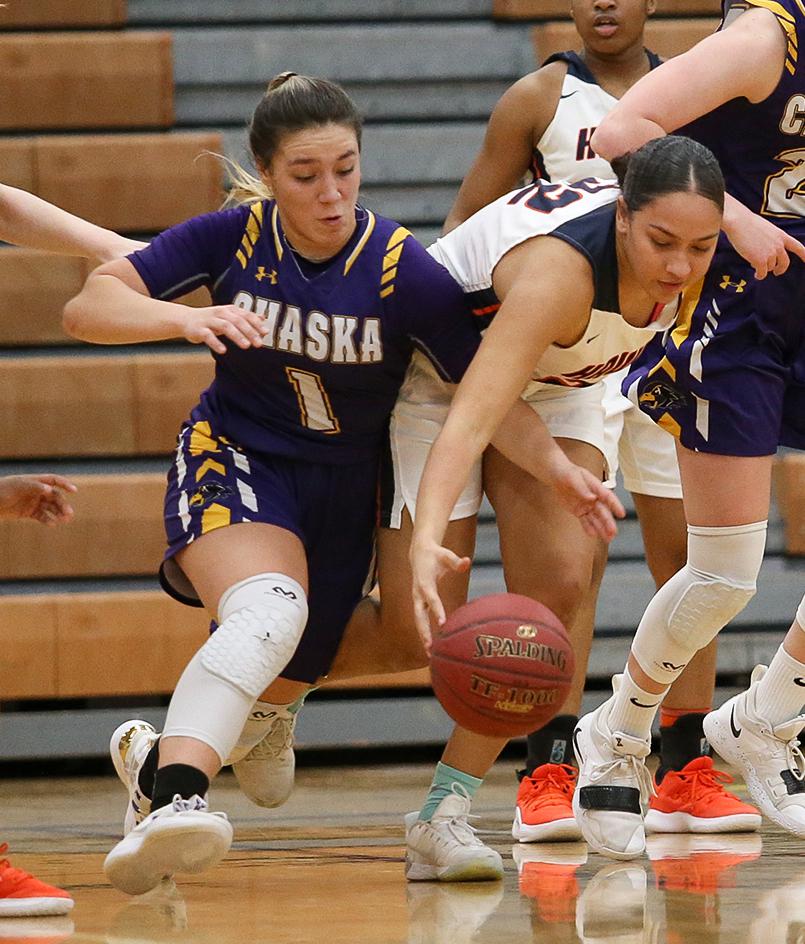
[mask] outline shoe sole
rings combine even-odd
[[[68,914],[74,908],[74,900],[70,898],[52,897],[39,897],[35,898],[0,899],[0,918],[27,917],[41,917],[60,916]]]
[[[512,828],[512,837],[522,843],[536,843],[569,842],[582,840],[582,832],[574,816],[535,825],[523,823],[520,812],[518,807],[515,812]]]
[[[740,748],[731,732],[727,721],[722,721],[716,713],[705,716],[703,727],[705,736],[708,742],[719,755],[731,765],[737,767],[743,776],[748,790],[754,802],[766,817],[787,831],[801,838],[805,838],[805,827],[794,828],[768,799],[760,779],[753,766],[746,761],[746,756]]]
[[[667,813],[661,811],[650,809],[645,818],[646,831],[654,833],[699,834],[736,833],[754,832],[760,828],[762,820],[760,814],[736,814],[707,818],[694,816],[683,812]]]
[[[159,825],[155,823],[143,837],[138,846],[130,852],[116,855],[117,846],[107,855],[103,868],[108,879],[117,889],[132,895],[144,894],[157,886],[163,878],[180,872],[196,874],[214,866],[226,855],[233,841],[232,825],[222,817],[211,823],[208,814],[201,814],[203,819],[195,818],[192,813],[184,813],[179,821],[167,820]]]
[[[407,856],[405,870],[405,878],[409,881],[470,882],[497,881],[503,878],[503,868],[485,863],[471,863],[459,866],[437,867],[423,863],[413,862]]]

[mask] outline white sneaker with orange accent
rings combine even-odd
[[[799,736],[805,723],[805,715],[777,725],[772,725],[757,715],[756,704],[757,684],[766,672],[766,666],[755,666],[749,690],[730,699],[704,718],[704,733],[712,747],[743,776],[750,794],[764,815],[779,825],[801,838],[805,838],[805,758],[800,748]]]

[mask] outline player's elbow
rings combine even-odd
[[[610,114],[604,118],[593,134],[590,144],[595,153],[606,161],[611,161],[623,155],[629,149],[624,145],[625,137],[623,124],[617,117]]]
[[[67,302],[63,310],[62,319],[63,330],[69,336],[79,340],[90,341],[89,330],[91,305],[92,275],[90,275],[82,290],[75,296]]]

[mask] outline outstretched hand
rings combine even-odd
[[[769,274],[777,276],[784,274],[790,266],[790,256],[795,255],[805,262],[805,246],[799,241],[771,222],[747,210],[741,217],[740,224],[730,228],[728,234],[733,248],[754,267],[756,279],[762,280]]]
[[[0,517],[30,519],[51,526],[71,520],[74,514],[73,509],[66,499],[66,493],[77,492],[77,487],[66,478],[53,474],[41,475],[16,475],[0,477]]]
[[[552,480],[561,506],[579,519],[585,533],[592,537],[598,537],[608,543],[617,533],[616,518],[625,518],[625,510],[613,490],[607,487],[588,470],[572,463],[567,463]]]
[[[472,563],[469,557],[460,557],[453,552],[433,541],[425,542],[421,540],[411,544],[410,557],[412,572],[412,586],[415,623],[426,653],[430,655],[432,638],[431,620],[438,626],[445,624],[446,616],[443,604],[438,593],[438,581],[448,572],[466,572]]]

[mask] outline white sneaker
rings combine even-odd
[[[442,799],[430,821],[420,821],[418,812],[408,813],[405,818],[407,850],[405,874],[408,881],[426,881],[433,880],[447,882],[498,880],[503,878],[502,859],[496,851],[483,844],[468,821],[471,799],[457,792],[454,786],[454,792]]]
[[[243,793],[256,805],[267,808],[275,808],[285,803],[293,789],[295,773],[295,759],[293,744],[296,714],[277,713],[267,733],[260,742],[241,757],[235,752],[228,758]]]
[[[229,850],[233,839],[233,830],[225,813],[208,811],[206,801],[196,795],[185,801],[177,793],[171,805],[160,808],[149,815],[109,852],[104,863],[104,872],[111,883],[120,890],[132,895],[140,895],[158,886],[163,878],[178,872],[199,873],[217,864]]]
[[[124,820],[124,836],[143,821],[151,811],[151,799],[140,790],[138,780],[139,773],[146,758],[158,736],[153,726],[145,721],[132,720],[119,725],[110,738],[110,753],[117,775],[128,791],[129,799]]]
[[[739,770],[755,803],[768,818],[801,838],[805,838],[805,762],[798,737],[805,723],[805,715],[796,717],[786,722],[773,726],[759,717],[756,711],[757,684],[765,673],[766,667],[758,664],[752,674],[750,689],[730,699],[704,718],[704,732],[709,742],[722,758]]]
[[[573,799],[573,810],[584,838],[595,852],[617,859],[632,859],[645,851],[644,815],[654,786],[643,759],[650,753],[650,740],[610,730],[608,720],[612,703],[611,699],[580,719],[573,736],[574,748],[579,768],[578,784]],[[612,683],[617,686],[617,676]]]

